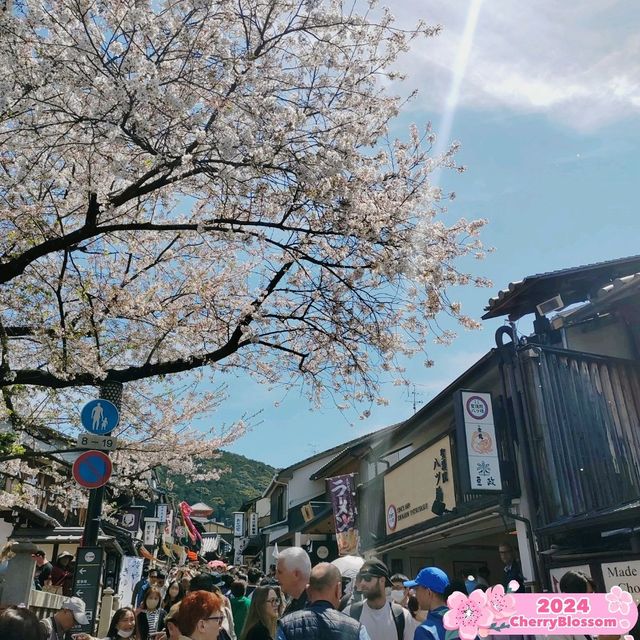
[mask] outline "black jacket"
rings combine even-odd
[[[294,612],[282,618],[279,623],[281,635],[287,640],[359,640],[361,624],[343,613],[339,612],[328,601],[316,601],[307,606],[304,610]]]
[[[146,613],[144,610],[137,614],[136,626],[141,640],[148,640],[150,631]],[[166,615],[165,609],[160,609],[158,619],[157,632],[164,630],[164,622]]]
[[[297,598],[293,598],[289,603],[283,612],[283,616],[285,616],[296,611],[304,609],[307,604],[307,595],[306,590]]]
[[[250,628],[246,634],[245,640],[274,640],[271,635],[267,627],[260,622],[257,623],[257,624]]]

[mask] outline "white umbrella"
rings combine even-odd
[[[347,578],[354,579],[360,569],[364,563],[364,558],[347,554],[346,556],[342,556],[330,562],[339,569],[343,578]]]

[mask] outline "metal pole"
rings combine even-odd
[[[87,512],[87,517],[83,537],[83,546],[97,546],[100,526],[102,506],[105,492],[105,486],[90,490]],[[116,382],[108,382],[99,388],[99,398],[108,400],[114,404],[120,412],[121,409],[122,393],[123,386],[122,383]]]

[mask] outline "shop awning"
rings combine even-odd
[[[22,542],[31,542],[37,545],[75,544],[80,545],[84,531],[82,527],[59,527],[52,529],[21,529],[15,530],[10,539]],[[115,537],[106,535],[103,533],[98,536],[98,545],[115,552],[122,556],[126,555],[124,551],[118,542]]]

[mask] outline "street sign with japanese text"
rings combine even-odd
[[[491,394],[486,392],[466,391],[459,391],[456,395],[455,407],[457,431],[457,444],[459,448],[460,479],[463,492],[485,493],[502,491],[502,481]]]
[[[86,614],[89,621],[89,625],[80,625],[73,629],[91,634],[93,631],[100,592],[102,571],[103,551],[102,547],[80,547],[77,551],[77,557],[74,578],[73,595],[83,600],[86,606]]]

